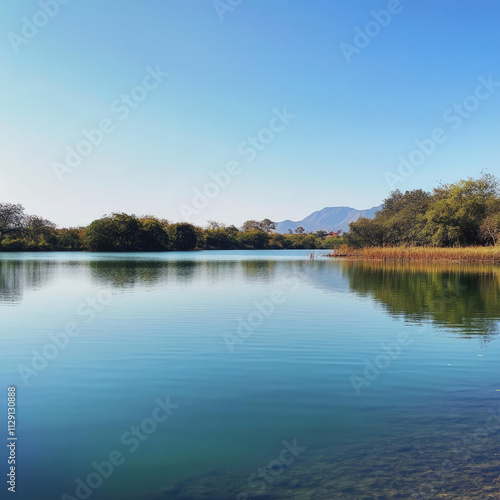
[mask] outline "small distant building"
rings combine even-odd
[[[334,231],[330,231],[326,237],[327,239],[330,238],[335,238],[340,236],[338,232]]]

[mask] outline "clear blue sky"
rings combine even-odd
[[[0,81],[0,202],[22,202],[29,213],[40,214],[61,226],[83,224],[112,211],[156,215],[173,220],[187,219],[202,225],[208,218],[239,225],[248,218],[299,219],[326,206],[347,205],[361,209],[379,204],[391,191],[385,172],[397,172],[400,155],[407,157],[416,147],[414,140],[429,137],[434,129],[442,128],[447,137],[413,173],[396,181],[400,189],[425,188],[479,174],[482,169],[497,174],[500,149],[500,86],[481,91],[481,102],[472,98],[482,76],[500,82],[500,5],[497,1],[425,0],[378,1],[370,0],[245,0],[225,12],[220,1],[218,14],[212,0],[71,0],[49,16],[40,13],[42,1],[6,0],[0,7],[0,57],[3,65]],[[112,129],[79,165],[57,177],[53,162],[65,163],[67,145],[74,148],[85,138],[81,131],[97,128],[104,117]],[[239,162],[239,173],[203,208],[188,216],[181,211],[182,204],[192,206],[193,189],[203,190],[211,180],[210,173],[226,169],[228,162]],[[158,84],[150,77],[145,81],[150,90],[136,90],[133,110],[116,101],[142,83],[149,67],[170,73]],[[374,18],[371,12],[389,8],[399,12],[369,25],[373,37],[355,42],[356,27],[363,31]],[[286,126],[272,122],[279,132],[265,131],[277,110],[296,115]],[[243,142],[259,133],[266,142],[254,156]],[[452,107],[465,101],[471,112],[459,122]],[[343,42],[356,48],[348,63],[341,47]]]

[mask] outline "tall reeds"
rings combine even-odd
[[[358,249],[350,248],[346,246],[335,250],[328,256],[335,257],[342,257],[365,260],[400,261],[434,261],[472,263],[500,263],[500,246],[478,247],[456,247],[451,248],[435,247],[369,247]]]

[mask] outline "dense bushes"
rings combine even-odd
[[[424,246],[441,246],[445,247],[496,244],[500,234],[500,199],[497,179],[487,173],[480,178],[463,180],[453,184],[440,186],[431,193],[420,190],[407,191],[403,194],[398,190],[393,192],[384,202],[382,210],[377,212],[374,219],[361,218],[351,224],[347,239],[350,246],[358,247],[369,246],[396,246],[401,245]]]
[[[94,251],[155,251],[168,249],[169,245],[169,235],[167,231],[168,223],[159,220],[151,216],[140,218],[123,213],[118,213],[93,221],[84,231],[82,242],[82,248]]]
[[[182,251],[193,250],[196,246],[198,238],[196,227],[188,223],[177,223],[168,225],[167,230],[171,244],[171,248]]]
[[[0,225],[0,233],[4,235],[0,247],[1,251],[16,251],[55,250],[70,251],[79,250],[102,251],[158,251],[175,250],[184,251],[196,249],[247,249],[334,248],[345,242],[342,238],[330,238],[324,230],[313,234],[292,234],[282,235],[274,231],[275,224],[268,219],[261,221],[247,221],[241,231],[237,228],[210,221],[206,229],[187,223],[174,223],[151,216],[138,217],[122,213],[114,213],[96,220],[85,228],[72,228],[56,229],[54,224],[38,217],[24,216],[22,206],[15,205],[16,218],[9,227],[6,223],[3,230]],[[19,219],[19,209],[22,215]]]

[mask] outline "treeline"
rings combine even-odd
[[[350,229],[345,236],[348,245],[352,247],[383,246],[431,246],[446,247],[484,245],[496,245],[500,237],[500,200],[498,179],[490,174],[486,174],[478,179],[469,178],[453,184],[441,185],[429,192],[419,189],[403,193],[398,190],[391,193],[373,219],[361,218],[349,225]]]
[[[403,193],[398,190],[391,193],[373,219],[361,218],[349,225],[350,231],[339,237],[323,231],[308,233],[300,226],[291,234],[276,233],[276,223],[268,219],[246,221],[241,228],[212,221],[205,228],[184,222],[175,223],[152,216],[138,216],[121,213],[114,213],[95,220],[88,227],[58,229],[55,224],[39,216],[25,214],[22,205],[0,203],[0,251],[57,251],[81,250],[96,251],[138,251],[260,249],[332,249],[347,245],[354,248],[400,246],[427,246],[446,247],[484,245],[496,245],[500,240],[500,196],[498,179],[488,173],[477,179],[466,179],[453,184],[439,186],[430,192],[419,189]]]
[[[303,228],[297,228],[296,233],[283,235],[275,232],[276,224],[268,219],[261,221],[246,221],[241,229],[212,221],[204,228],[188,223],[175,223],[152,216],[139,217],[123,213],[114,213],[94,221],[88,227],[58,229],[52,222],[37,216],[25,215],[22,205],[0,204],[0,251],[76,251],[80,250],[97,251],[162,251],[175,250],[182,251],[211,249],[313,249],[317,248],[332,249],[346,243],[343,238],[333,237],[324,231],[306,234]]]

